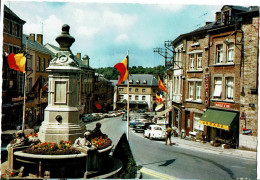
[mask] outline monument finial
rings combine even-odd
[[[56,39],[57,43],[58,41],[60,51],[70,51],[70,49],[71,45],[75,42],[75,38],[71,36],[70,36],[69,32],[70,26],[66,24],[65,23],[62,27],[62,31],[61,35],[59,35]]]

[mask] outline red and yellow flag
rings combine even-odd
[[[161,95],[160,97],[157,93],[156,96],[156,103],[162,102],[162,100]]]
[[[10,68],[15,70],[18,71],[25,73],[26,59],[26,57],[22,54],[24,53],[15,54],[11,53],[8,57],[7,60]]]
[[[158,85],[160,89],[167,93],[167,90],[160,79],[159,75],[158,78]]]
[[[121,75],[118,81],[118,85],[119,85],[123,82],[128,79],[128,56],[126,56],[126,57],[121,63],[117,63],[114,67],[119,71]]]

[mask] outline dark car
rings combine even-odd
[[[153,122],[143,122],[136,124],[136,126],[134,128],[135,132],[144,132],[147,128],[149,125],[156,124]]]
[[[135,111],[138,113],[144,113],[146,111],[142,109],[139,109]]]
[[[95,117],[93,115],[89,114],[84,114],[82,118],[83,122],[91,122],[95,120]]]

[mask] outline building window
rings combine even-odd
[[[46,71],[45,70],[45,58],[43,58],[42,65],[42,72]]]
[[[221,98],[222,90],[222,78],[220,77],[216,77],[214,80],[214,89],[213,98]]]
[[[155,101],[156,100],[156,96],[153,96],[153,101]]]
[[[38,57],[37,61],[37,65],[36,70],[39,71],[40,71],[40,57]]]
[[[140,81],[138,80],[137,79],[136,84],[140,84]]]
[[[146,92],[146,89],[142,89],[142,92]]]
[[[26,81],[27,85],[26,84],[27,88],[26,86],[26,92],[29,92],[31,90],[32,86],[32,78],[28,78]]]
[[[135,100],[139,100],[139,96],[137,94],[135,97]]]
[[[217,45],[216,48],[217,52],[216,50],[216,63],[222,63],[223,61],[223,45],[221,44],[219,45]]]
[[[233,101],[234,97],[234,78],[232,77],[227,77],[226,80],[226,99],[232,99]]]
[[[198,53],[200,54],[197,54],[197,69],[201,69],[202,67],[202,53]]]
[[[144,79],[143,84],[147,84],[147,80],[145,80]]]
[[[138,92],[138,88],[137,89],[136,87],[135,92]]]
[[[142,96],[142,99],[143,101],[146,100],[146,96]]]
[[[189,69],[192,69],[190,70],[194,69],[194,54],[190,54],[189,65]]]
[[[123,88],[119,88],[119,91],[123,91],[125,89]]]
[[[12,36],[13,32],[13,25],[12,21],[9,21],[9,34],[11,34]]]
[[[197,100],[201,100],[201,84],[203,83],[199,82],[196,82],[196,98]]]
[[[153,93],[156,93],[156,89],[153,89]]]
[[[194,111],[193,116],[193,131],[197,132],[205,130],[204,129],[204,125],[200,124],[199,123],[200,117],[201,119],[202,114],[196,113]]]
[[[194,93],[194,82],[189,82],[189,99],[193,99],[194,98],[193,93],[194,95],[193,91]]]
[[[227,51],[227,62],[233,62],[234,60],[234,43],[229,43],[227,47],[228,48]]]
[[[132,88],[129,88],[129,92],[131,92]]]
[[[16,26],[16,36],[19,37],[20,37],[20,25],[18,23]]]
[[[131,100],[132,99],[132,95],[129,95],[129,100]]]
[[[119,95],[119,99],[120,101],[124,99],[124,95]]]
[[[229,11],[225,11],[224,13],[223,11],[222,18],[222,23],[225,25],[230,24],[231,19],[231,15]]]
[[[133,84],[133,80],[129,80],[129,84]]]

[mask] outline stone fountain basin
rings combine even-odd
[[[14,168],[19,169],[22,165],[24,168],[24,174],[33,174],[37,175],[41,177],[44,177],[44,172],[46,171],[50,171],[50,177],[53,178],[81,178],[83,177],[86,170],[87,154],[83,153],[78,154],[58,155],[47,155],[33,154],[25,153],[21,151],[17,151],[15,152],[14,153]]]
[[[24,174],[33,174],[44,178],[44,171],[50,171],[50,178],[83,178],[85,173],[90,172],[96,172],[100,171],[108,166],[109,155],[114,145],[112,144],[106,148],[99,150],[85,152],[83,148],[77,148],[82,152],[79,154],[57,155],[47,155],[35,154],[25,153],[21,151],[17,151],[13,153],[14,159],[14,169],[19,169],[22,165],[24,168]]]

